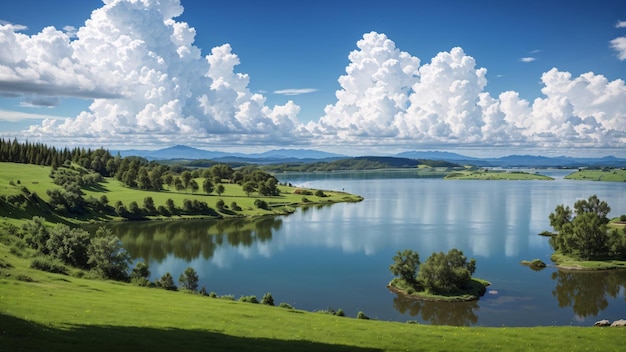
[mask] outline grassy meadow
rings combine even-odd
[[[184,292],[134,286],[130,284],[110,281],[92,280],[37,271],[29,268],[28,250],[20,251],[3,233],[0,248],[0,350],[5,351],[137,351],[226,350],[289,351],[503,351],[563,350],[572,351],[618,351],[626,342],[626,336],[621,328],[541,327],[499,328],[439,326],[355,319],[356,312],[346,312],[347,317],[208,297]],[[275,297],[277,304],[281,297]]]
[[[601,181],[616,182],[626,182],[626,169],[603,169],[601,170],[580,170],[566,176],[565,179],[574,180]]]
[[[165,204],[166,200],[172,199],[176,207],[182,207],[184,200],[196,200],[206,202],[210,208],[217,209],[216,204],[218,200],[222,199],[227,207],[218,213],[220,217],[258,216],[286,214],[294,211],[297,206],[315,204],[328,204],[340,202],[354,202],[362,200],[361,197],[341,192],[324,190],[324,197],[314,196],[315,190],[309,190],[311,195],[296,194],[298,188],[281,185],[277,187],[281,190],[280,196],[260,196],[255,193],[248,195],[243,191],[241,185],[224,183],[224,193],[218,195],[214,192],[208,195],[201,191],[193,193],[189,191],[183,191],[179,192],[166,186],[162,191],[148,191],[129,188],[113,178],[108,177],[96,187],[83,189],[85,200],[89,197],[99,198],[104,194],[108,199],[110,205],[114,205],[118,200],[127,206],[133,201],[137,202],[139,207],[143,207],[143,200],[147,197],[153,197],[155,207]],[[50,200],[45,190],[52,189],[60,189],[49,176],[51,171],[50,167],[34,165],[2,162],[0,166],[0,195],[8,196],[21,194],[24,186],[29,192],[35,193],[45,202]],[[92,220],[102,221],[122,219],[113,214],[103,214],[89,213],[61,218],[53,214],[41,214],[40,210],[25,205],[17,209],[0,205],[0,215],[7,221],[16,223],[31,218],[35,215],[43,215],[51,222],[84,222]],[[263,200],[269,204],[269,209],[260,209],[253,203],[258,199]],[[230,209],[234,201],[242,210],[234,210]],[[202,185],[203,179],[199,178],[195,181]],[[180,216],[172,216],[169,218],[177,218]]]
[[[68,275],[55,274],[32,269],[30,265],[37,255],[23,240],[11,234],[10,225],[18,225],[35,215],[44,216],[49,222],[82,223],[95,219],[108,221],[120,219],[110,214],[85,214],[81,217],[60,217],[42,207],[48,199],[46,190],[59,187],[51,182],[49,167],[0,162],[0,194],[6,199],[24,194],[23,186],[39,196],[15,208],[3,200],[0,205],[0,351],[170,351],[193,350],[227,351],[236,350],[271,351],[508,351],[564,350],[571,351],[620,351],[626,342],[625,330],[618,328],[568,327],[502,327],[498,328],[435,326],[397,322],[355,319],[357,312],[345,312],[348,317],[208,297],[194,293],[142,287],[127,283],[86,278],[90,275],[78,269],[71,269]],[[268,210],[257,209],[253,204],[258,195],[247,196],[238,185],[225,184],[225,192],[222,196],[173,192],[167,188],[161,192],[141,191],[125,187],[114,179],[108,178],[97,187],[84,191],[85,197],[106,195],[111,205],[120,200],[126,205],[135,200],[141,207],[144,197],[151,196],[158,207],[171,197],[179,208],[184,199],[198,199],[213,207],[219,198],[228,206],[235,200],[242,211],[227,210],[219,214],[223,216],[257,216],[289,212],[301,204],[321,204],[346,201],[359,201],[360,197],[338,192],[324,191],[325,197],[296,194],[293,187],[281,186],[282,195],[275,197],[260,197],[273,206]],[[277,305],[282,300],[277,294],[274,298]],[[216,292],[222,297],[230,292]],[[172,273],[176,279],[180,273]],[[249,292],[260,295],[265,292]]]

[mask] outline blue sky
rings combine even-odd
[[[180,143],[207,149],[246,151],[277,148],[308,148],[356,154],[388,153],[409,150],[447,150],[476,155],[525,153],[529,154],[612,155],[626,157],[626,59],[626,3],[622,1],[385,1],[179,1],[130,1],[41,1],[0,2],[0,24],[4,24],[0,44],[6,48],[21,47],[0,57],[0,133],[1,137],[35,140],[57,145],[78,145],[153,149]],[[167,38],[176,26],[187,34],[172,44]],[[56,123],[46,116],[63,117]],[[52,25],[57,31],[43,30]]]

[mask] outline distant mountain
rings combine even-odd
[[[470,157],[454,153],[435,151],[409,151],[401,153],[395,155],[399,157],[434,160],[439,160],[482,167],[531,167],[544,168],[553,167],[557,168],[562,167],[574,168],[579,167],[592,167],[596,166],[617,167],[626,167],[626,158],[617,158],[612,156],[608,156],[600,158],[578,158],[562,156],[556,157],[549,157],[529,155],[513,155],[496,158],[480,158]]]
[[[206,159],[225,162],[231,161],[242,162],[259,162],[261,158],[263,163],[282,162],[298,161],[302,162],[303,160],[314,161],[321,159],[329,159],[345,157],[341,155],[337,154],[314,150],[300,149],[280,149],[267,151],[263,153],[250,154],[238,153],[232,153],[204,150],[182,145],[175,146],[157,150],[140,150],[136,149],[119,151],[120,155],[124,157],[129,156],[136,156],[143,157],[149,160],[162,160],[181,159],[185,160],[200,159]]]
[[[151,160],[195,160],[202,159],[228,163],[245,163],[268,164],[328,162],[342,159],[351,158],[343,155],[308,149],[277,149],[259,153],[246,154],[242,153],[232,153],[204,150],[182,145],[178,145],[158,150],[119,150],[120,156],[139,156]],[[513,155],[496,158],[480,158],[465,156],[460,154],[442,151],[407,151],[390,156],[402,159],[412,159],[442,161],[457,164],[472,165],[480,167],[535,167],[539,168],[558,167],[576,168],[581,167],[626,167],[626,158],[618,158],[611,156],[599,158],[578,158],[562,156],[556,157],[549,157],[529,155]]]

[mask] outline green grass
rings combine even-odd
[[[626,261],[614,260],[579,260],[559,253],[555,253],[551,256],[551,260],[556,263],[558,268],[572,270],[605,270],[622,269],[626,269]]]
[[[585,351],[591,350],[606,351],[620,350],[626,341],[622,328],[562,327],[498,328],[433,326],[382,321],[353,319],[357,312],[345,312],[349,317],[343,317],[206,297],[194,294],[139,287],[123,283],[85,279],[36,271],[28,267],[30,259],[11,255],[6,244],[0,244],[0,347],[2,351],[112,351],[250,350],[259,351],[418,351],[517,351],[550,350]]]
[[[399,278],[395,278],[389,283],[388,287],[391,291],[416,300],[431,301],[454,302],[471,301],[478,300],[486,291],[486,287],[490,285],[490,282],[477,278],[472,278],[468,289],[460,292],[455,292],[444,294],[434,294],[427,291],[415,291],[415,289],[404,280]]]
[[[574,172],[566,176],[565,179],[576,180],[598,181],[621,182],[626,182],[626,169],[606,169],[602,170],[582,170]]]
[[[223,200],[228,208],[221,212],[218,216],[227,217],[278,215],[287,214],[293,212],[297,206],[316,204],[330,204],[340,202],[356,202],[363,199],[358,196],[336,191],[324,191],[324,197],[309,195],[294,194],[296,187],[278,186],[282,194],[270,197],[253,194],[249,196],[244,193],[241,186],[236,184],[224,184],[225,192],[219,196],[215,193],[209,194],[170,190],[166,185],[163,191],[146,191],[129,188],[113,178],[107,178],[97,187],[83,190],[85,199],[91,196],[98,199],[105,194],[111,206],[120,200],[127,207],[133,201],[137,202],[139,207],[143,207],[143,199],[149,196],[153,198],[155,206],[164,205],[167,199],[172,199],[177,208],[181,208],[185,199],[202,201],[207,203],[210,208],[216,209],[216,204],[219,199]],[[45,190],[59,188],[49,176],[52,168],[34,165],[11,163],[0,163],[0,195],[8,196],[22,194],[21,186],[26,186],[30,192],[35,192],[46,203],[49,199]],[[114,214],[88,213],[75,216],[71,215],[63,216],[43,212],[40,206],[29,204],[17,208],[9,206],[5,202],[0,202],[0,217],[4,217],[4,221],[18,223],[37,215],[46,217],[49,222],[82,223],[92,220],[104,221],[121,219]],[[269,210],[257,208],[253,203],[258,199],[262,199],[270,205]],[[229,209],[232,202],[236,202],[242,211],[235,211]],[[197,183],[202,184],[202,179],[196,179]],[[303,202],[304,197],[309,201]],[[316,190],[310,190],[313,194]]]
[[[443,179],[450,180],[553,180],[553,178],[544,175],[515,171],[475,171],[468,170],[464,171],[457,171],[449,174]]]

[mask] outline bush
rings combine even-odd
[[[359,311],[356,318],[359,319],[363,319],[368,320],[370,319],[367,315],[366,316],[364,312],[360,311]]]
[[[69,270],[63,263],[57,260],[47,257],[42,258],[35,258],[31,263],[30,267],[34,269],[48,272],[53,273],[68,275]]]
[[[290,304],[283,302],[282,301],[279,305],[280,308],[291,309],[293,309],[293,305],[292,307]]]
[[[239,299],[240,302],[252,303],[256,304],[259,303],[259,302],[256,296],[252,295],[250,296],[241,296]]]
[[[207,295],[211,298],[218,298],[217,294],[216,293],[212,291],[213,292],[211,292]]]
[[[335,314],[337,316],[344,317],[345,315],[344,311],[342,309],[338,309]]]
[[[220,299],[229,300],[233,301],[235,297],[233,296],[235,295],[229,294],[228,295],[224,295],[219,297]]]
[[[263,200],[259,199],[256,199],[254,202],[254,204],[257,208],[267,210],[269,210],[269,207],[267,202]]]
[[[174,283],[174,281],[172,275],[168,272],[167,272],[156,282],[157,286],[163,288],[167,290],[176,291],[177,287]]]
[[[626,222],[626,214],[622,214],[624,215],[621,215],[619,219],[621,220],[619,221]]]
[[[194,291],[196,291],[198,287],[198,284],[199,278],[196,272],[192,267],[188,267],[180,276],[178,280],[179,284],[181,285],[183,289]]]
[[[261,303],[264,304],[272,306],[274,306],[274,300],[271,294],[271,293],[267,292],[262,298]]]

